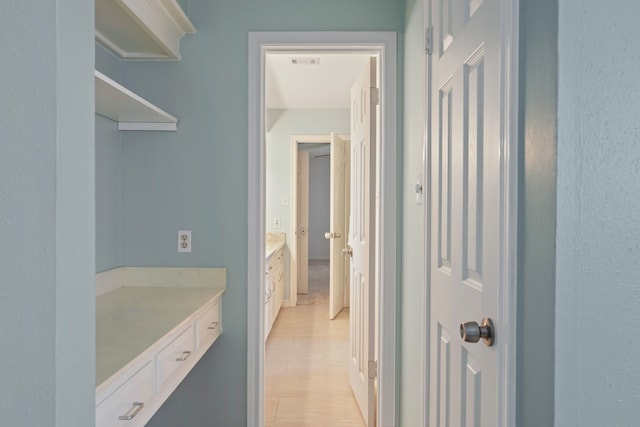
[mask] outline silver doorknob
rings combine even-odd
[[[477,343],[481,338],[487,346],[492,346],[495,341],[495,333],[494,326],[490,318],[483,318],[480,325],[476,322],[467,322],[460,325],[460,335],[464,342]]]
[[[348,246],[350,247],[344,248],[342,249],[342,253],[343,255],[347,255],[351,257],[353,256],[353,251],[352,247]]]
[[[329,240],[330,239],[339,239],[341,236],[341,234],[336,232],[325,232],[324,237],[325,235],[325,239]]]

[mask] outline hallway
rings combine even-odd
[[[348,363],[349,313],[345,308],[335,320],[329,320],[329,262],[309,261],[309,294],[298,296],[298,305],[294,308],[282,309],[266,342],[265,371],[265,427],[364,427],[363,421],[349,385],[348,376]]]

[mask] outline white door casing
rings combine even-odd
[[[296,240],[297,254],[296,258],[297,262],[297,293],[308,294],[308,247],[309,239],[308,235],[309,219],[309,152],[298,150],[297,155],[298,162],[297,175],[297,194],[296,198],[297,202],[296,210],[297,208]]]
[[[247,339],[247,427],[262,427],[264,420],[264,341],[262,323],[264,307],[261,283],[263,275],[265,228],[264,187],[265,129],[264,84],[265,54],[273,52],[310,52],[321,50],[325,52],[366,53],[378,55],[381,60],[380,67],[381,98],[380,109],[380,136],[378,140],[380,166],[378,170],[379,178],[377,216],[380,225],[377,257],[379,272],[375,286],[380,294],[378,313],[381,322],[377,337],[379,344],[377,392],[377,419],[380,426],[395,426],[396,406],[396,320],[397,176],[397,35],[393,32],[250,32],[248,39],[248,106],[248,204]]]
[[[345,201],[348,196],[349,187],[345,183],[348,167],[346,163],[348,146],[348,142],[340,137],[332,133],[330,137],[331,151],[330,184],[330,229],[329,233],[330,255],[330,275],[329,318],[333,319],[345,308],[345,298],[348,274],[345,270],[347,257],[343,256],[342,249],[346,247],[348,235],[348,224],[345,220],[348,214],[348,205]]]
[[[350,170],[351,184],[349,237],[348,242],[352,255],[350,266],[350,318],[349,371],[350,384],[367,426],[375,426],[375,396],[374,392],[375,366],[375,228],[376,128],[377,93],[376,84],[376,60],[372,57],[369,63],[351,89],[351,166]]]
[[[513,24],[513,7],[504,7],[506,0],[472,0],[466,1],[442,0],[430,2],[433,43],[430,61],[430,149],[428,169],[431,175],[429,286],[430,290],[429,399],[429,426],[514,426],[515,390],[515,270],[516,158],[516,139],[513,95],[514,86],[512,49]],[[480,322],[483,317],[492,318],[497,341],[490,347],[484,344],[462,342],[459,325],[468,321]]]

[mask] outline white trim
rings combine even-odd
[[[118,130],[123,131],[177,131],[177,123],[164,123],[142,122],[118,122]]]
[[[382,146],[380,202],[380,273],[378,281],[380,300],[379,356],[377,418],[379,426],[390,427],[395,425],[396,405],[396,296],[397,158],[397,59],[396,32],[250,32],[248,54],[249,74],[248,97],[249,101],[248,128],[248,229],[247,380],[247,427],[262,427],[264,420],[263,396],[264,344],[262,321],[264,316],[261,287],[264,258],[262,249],[264,245],[264,134],[264,57],[266,52],[306,50],[352,52],[377,52],[381,60],[381,73],[380,80],[383,84],[380,125]]]
[[[422,398],[419,425],[423,427],[429,427],[430,371],[430,291],[431,227],[431,192],[432,188],[431,180],[431,71],[432,55],[427,53],[425,48],[423,67],[423,79],[424,89],[423,106],[425,119],[422,124],[423,128],[423,201],[423,252],[424,260],[422,272],[423,288],[421,299],[421,318],[422,324],[421,343],[420,347],[422,352],[421,359],[423,363],[421,367],[421,388]],[[423,23],[425,38],[425,46],[428,28],[432,27],[431,0],[423,0]]]
[[[289,278],[289,306],[294,308],[297,304],[297,259],[298,255],[297,250],[297,239],[296,235],[298,218],[297,217],[297,197],[298,153],[298,143],[325,143],[329,144],[331,138],[329,134],[321,135],[292,135],[290,138],[290,216],[290,237]]]
[[[498,371],[503,376],[498,379],[498,398],[499,406],[502,410],[498,415],[498,427],[516,426],[517,380],[517,260],[518,180],[518,126],[519,44],[519,0],[500,0],[501,42],[500,70],[503,84],[501,106],[501,152],[503,153],[501,169],[501,222],[502,226],[500,240],[501,251],[500,260],[503,269],[500,273],[500,284],[498,314],[502,328],[501,335],[506,338],[498,342],[499,357],[498,364],[504,368]]]

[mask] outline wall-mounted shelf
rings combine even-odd
[[[177,119],[129,90],[98,71],[95,71],[95,113],[118,122],[118,130],[142,130],[177,131]]]
[[[152,59],[177,60],[181,59],[180,50],[180,39],[187,33],[195,33],[195,28],[176,0],[95,0],[95,14],[96,38],[107,47],[122,58],[127,59]]]

